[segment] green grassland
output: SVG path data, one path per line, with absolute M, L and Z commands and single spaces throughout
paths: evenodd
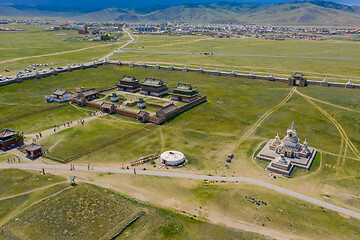
M 179 214 L 165 209 L 156 208 L 107 189 L 88 184 L 80 184 L 72 187 L 66 184 L 61 184 L 41 191 L 36 191 L 3 200 L 0 199 L 0 224 L 13 239 L 34 239 L 40 236 L 45 239 L 108 239 L 118 232 L 134 218 L 143 212 L 139 220 L 126 229 L 119 237 L 119 239 L 130 237 L 140 239 L 217 239 L 221 238 L 232 239 L 270 239 L 261 235 L 216 225 L 193 219 L 183 214 Z M 31 173 L 19 170 L 15 172 L 11 170 L 4 170 L 1 172 L 8 175 L 18 176 Z M 43 177 L 41 175 L 32 173 L 33 178 Z M 9 184 L 15 184 L 16 180 L 9 179 Z M 7 239 L 3 233 L 0 237 Z
M 44 187 L 51 184 L 55 184 L 64 181 L 64 178 L 50 174 L 44 175 L 40 175 L 36 173 L 32 172 L 19 170 L 15 169 L 9 170 L 0 170 L 0 173 L 2 180 L 0 183 L 0 198 L 18 194 L 32 190 L 37 188 Z
M 117 43 L 103 42 L 98 42 L 86 41 L 82 39 L 83 35 L 78 34 L 76 30 L 44 31 L 46 29 L 52 26 L 43 26 L 17 24 L 8 26 L 10 27 L 21 27 L 26 31 L 14 32 L 1 32 L 0 35 L 1 46 L 0 67 L 0 75 L 13 75 L 18 71 L 22 71 L 30 65 L 41 63 L 53 63 L 57 67 L 69 64 L 84 62 L 99 58 L 116 49 L 120 43 L 124 42 L 128 39 L 127 35 L 120 36 Z M 62 53 L 58 55 L 36 57 L 32 57 L 35 56 L 50 54 L 54 54 L 55 53 Z M 3 69 L 9 69 L 11 73 L 6 73 Z M 15 61 L 5 62 L 12 59 L 18 59 Z M 75 50 L 89 48 L 79 51 Z M 75 41 L 70 41 L 71 37 Z M 72 51 L 76 51 L 66 53 L 66 51 Z
M 122 136 L 142 127 L 142 125 L 135 122 L 121 122 L 117 119 L 106 117 L 103 118 L 86 122 L 85 125 L 80 125 L 66 129 L 53 135 L 51 139 L 40 140 L 39 143 L 44 145 L 50 151 L 49 155 L 57 158 L 64 159 L 68 158 L 80 152 L 86 151 L 90 148 L 95 147 L 103 143 Z M 106 158 L 109 156 L 103 156 Z
M 94 46 L 104 44 L 104 42 L 99 42 L 75 41 L 71 42 L 69 38 L 74 38 L 82 37 L 82 35 L 78 34 L 76 30 L 47 31 L 43 31 L 51 26 L 45 26 L 25 25 L 20 24 L 16 25 L 11 25 L 8 27 L 22 27 L 25 31 L 5 32 L 0 32 L 0 40 L 2 43 L 1 47 L 2 53 L 0 59 L 1 61 L 14 58 L 32 56 L 41 55 L 51 53 L 73 50 L 81 48 Z
M 185 63 L 190 67 L 198 67 L 201 65 L 206 69 L 215 69 L 217 66 L 221 70 L 231 71 L 234 67 L 237 72 L 248 74 L 252 70 L 257 74 L 269 75 L 271 71 L 277 76 L 287 77 L 291 75 L 295 72 L 303 72 L 310 80 L 323 80 L 324 76 L 327 76 L 329 81 L 336 81 L 347 82 L 351 77 L 355 82 L 360 80 L 359 70 L 355 67 L 360 61 L 356 60 L 316 59 L 316 57 L 331 57 L 344 58 L 352 57 L 356 58 L 359 54 L 358 49 L 359 42 L 353 41 L 343 41 L 335 40 L 319 41 L 297 40 L 275 41 L 262 39 L 246 38 L 218 39 L 210 39 L 205 37 L 189 36 L 157 36 L 139 35 L 136 42 L 126 50 L 162 51 L 195 53 L 212 52 L 215 54 L 234 54 L 257 55 L 257 56 L 216 56 L 192 55 L 166 54 L 139 52 L 141 53 L 121 53 L 113 55 L 111 58 L 115 60 L 119 58 L 125 61 L 133 60 L 139 62 L 158 62 L 170 65 L 173 64 L 183 67 Z M 315 59 L 307 59 L 291 58 L 292 56 L 297 57 L 315 57 Z M 289 56 L 290 58 L 276 58 L 267 56 Z

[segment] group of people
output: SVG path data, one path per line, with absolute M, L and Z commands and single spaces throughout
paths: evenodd
M 13 159 L 9 159 L 8 157 L 7 161 L 9 164 L 16 163 L 16 157 L 13 157 Z M 17 161 L 18 159 L 18 163 L 20 163 L 20 158 L 18 157 Z
M 40 131 L 38 134 L 37 133 L 33 139 L 33 142 L 36 142 L 37 139 L 42 138 L 42 134 Z
M 70 171 L 75 170 L 75 168 L 74 164 L 70 163 L 70 170 L 72 170 Z M 88 171 L 93 170 L 94 170 L 93 165 L 92 167 L 89 163 L 88 166 Z

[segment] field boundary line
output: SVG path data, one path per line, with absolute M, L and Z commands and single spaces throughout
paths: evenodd
M 58 185 L 66 183 L 64 182 L 60 182 L 58 183 L 52 184 L 38 188 L 34 189 L 21 193 L 5 197 L 0 198 L 0 202 L 1 201 L 13 198 L 24 195 L 34 192 L 39 191 L 37 190 L 42 190 Z
M 31 207 L 47 199 L 57 195 L 73 187 L 71 187 L 71 186 L 63 189 L 62 189 L 59 191 L 45 197 L 32 203 L 28 206 L 18 211 L 16 211 L 8 216 L 1 221 L 0 222 L 0 226 L 2 227 L 9 221 L 18 215 L 22 213 Z
M 135 222 L 142 216 L 143 216 L 145 212 L 143 211 L 133 219 L 127 224 L 117 233 L 114 236 L 109 239 L 111 240 L 115 240 L 121 233 L 125 231 L 126 227 L 127 228 Z

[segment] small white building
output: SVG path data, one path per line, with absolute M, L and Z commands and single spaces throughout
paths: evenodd
M 161 154 L 160 158 L 161 162 L 162 163 L 166 165 L 173 166 L 177 166 L 182 164 L 185 162 L 185 158 L 184 154 L 178 151 L 176 151 L 170 150 L 172 151 L 167 151 Z

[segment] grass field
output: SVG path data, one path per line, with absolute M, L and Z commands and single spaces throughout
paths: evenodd
M 91 164 L 96 167 L 127 167 L 131 161 L 146 155 L 169 150 L 180 150 L 187 156 L 188 164 L 180 169 L 170 168 L 160 170 L 218 175 L 251 177 L 267 182 L 331 203 L 359 212 L 360 148 L 359 98 L 358 90 L 309 86 L 295 89 L 283 83 L 194 73 L 113 66 L 108 65 L 93 69 L 81 70 L 5 86 L 0 88 L 0 129 L 7 127 L 22 131 L 26 134 L 41 131 L 67 121 L 86 117 L 94 109 L 87 107 L 81 108 L 66 104 L 46 103 L 44 97 L 57 88 L 74 91 L 76 87 L 102 88 L 114 85 L 122 75 L 130 75 L 140 79 L 147 77 L 159 78 L 174 86 L 179 82 L 190 83 L 206 96 L 208 101 L 195 107 L 160 126 L 156 126 L 74 160 L 75 165 Z M 69 190 L 61 184 L 47 188 L 44 194 L 34 192 L 5 200 L 2 211 L 4 216 L 0 221 L 10 223 L 5 227 L 19 238 L 41 235 L 45 229 L 51 229 L 44 238 L 80 238 L 97 239 L 104 235 L 107 227 L 114 229 L 121 227 L 109 224 L 111 213 L 106 204 L 97 215 L 99 221 L 91 222 L 85 229 L 73 223 L 77 217 L 89 222 L 85 211 L 76 215 L 68 209 L 91 209 L 86 207 L 90 198 L 79 199 L 88 194 L 96 196 L 98 203 L 103 198 L 111 205 L 120 200 L 137 210 L 145 208 L 146 215 L 124 232 L 124 237 L 163 239 L 262 238 L 245 233 L 223 228 L 181 216 L 185 214 L 199 220 L 209 220 L 229 226 L 237 226 L 239 220 L 261 228 L 270 229 L 305 238 L 356 239 L 359 235 L 359 221 L 262 188 L 247 185 L 203 182 L 155 177 L 135 177 L 118 175 L 94 174 L 91 180 L 139 199 L 145 200 L 159 207 L 170 208 L 185 212 L 180 215 L 142 205 L 93 186 L 81 184 Z M 145 126 L 132 119 L 117 114 L 86 122 L 85 126 L 76 126 L 49 136 L 39 141 L 50 151 L 50 155 L 63 159 L 94 147 Z M 296 170 L 291 178 L 270 178 L 264 168 L 267 163 L 252 159 L 254 154 L 264 142 L 278 134 L 282 137 L 293 120 L 302 143 L 306 138 L 309 145 L 320 151 L 310 171 Z M 230 39 L 235 53 L 309 55 L 318 48 L 319 52 L 312 55 L 333 57 L 356 56 L 358 43 L 346 42 L 343 47 L 338 41 L 320 42 L 294 41 L 284 42 L 284 49 L 278 46 L 279 42 L 265 42 L 253 39 Z M 274 67 L 273 71 L 283 69 L 285 75 L 297 71 L 295 67 L 301 66 L 306 75 L 320 77 L 327 69 L 341 80 L 347 74 L 360 77 L 355 61 L 321 60 L 264 58 L 262 63 L 255 58 L 226 57 L 216 60 L 216 55 L 212 60 L 224 64 L 240 63 L 236 69 L 256 65 L 259 72 Z M 166 49 L 178 51 L 178 45 L 186 51 L 208 51 L 206 45 L 212 42 L 194 37 L 176 37 L 169 40 L 165 37 L 147 37 L 141 36 L 132 47 L 137 48 Z M 4 194 L 11 195 L 45 186 L 42 179 L 35 180 L 33 189 L 29 183 L 32 178 L 13 171 L 8 177 L 8 182 L 24 181 L 24 189 L 4 184 Z M 187 59 L 189 64 L 215 67 L 209 58 L 202 56 L 176 55 L 171 61 Z M 268 201 L 268 206 L 256 206 L 245 199 L 244 194 Z M 225 52 L 229 50 L 231 45 L 214 39 L 214 48 Z M 122 60 L 143 60 L 144 55 L 126 53 L 121 55 Z M 31 204 L 51 194 L 56 195 L 46 199 L 41 212 Z M 231 152 L 236 155 L 228 170 L 225 166 L 225 158 Z M 158 169 L 159 164 L 147 164 L 136 168 Z M 59 220 L 52 212 L 61 211 L 68 216 Z M 93 224 L 105 226 L 101 231 L 93 232 Z M 170 55 L 155 55 L 168 63 Z M 23 210 L 10 210 L 24 201 Z M 41 219 L 50 220 L 37 226 L 33 223 Z M 58 202 L 72 202 L 61 209 Z M 18 214 L 22 221 L 13 221 Z M 162 215 L 162 222 L 155 224 Z
M 52 139 L 46 139 L 39 141 L 40 144 L 44 144 L 45 148 L 50 150 L 49 155 L 61 159 L 65 159 L 84 151 L 88 150 L 90 148 L 95 147 L 103 143 L 119 137 L 142 127 L 142 125 L 135 122 L 121 122 L 117 119 L 107 117 L 94 120 L 85 123 L 85 125 L 79 125 L 72 128 L 66 129 L 53 135 Z M 69 148 L 69 143 L 73 147 Z M 104 159 L 109 156 L 104 155 Z
M 1 32 L 0 35 L 1 46 L 0 67 L 0 75 L 14 75 L 17 71 L 22 71 L 30 65 L 34 64 L 53 63 L 57 67 L 75 63 L 79 63 L 82 61 L 91 61 L 100 57 L 101 57 L 114 50 L 122 43 L 129 39 L 126 34 L 119 38 L 118 43 L 85 41 L 82 39 L 83 35 L 78 34 L 76 30 L 44 31 L 46 29 L 52 27 L 48 25 L 44 26 L 17 24 L 8 26 L 11 27 L 22 27 L 25 31 L 17 32 Z M 36 56 L 61 53 L 57 55 L 36 57 Z M 9 69 L 11 73 L 6 73 L 4 69 Z M 77 51 L 82 48 L 84 50 Z M 72 41 L 69 39 L 75 39 Z
M 143 211 L 143 215 L 136 222 L 126 229 L 118 238 L 155 239 L 217 239 L 221 238 L 232 239 L 270 239 L 261 235 L 225 227 L 208 223 L 191 218 L 185 214 L 181 214 L 151 206 L 104 188 L 88 184 L 82 184 L 72 187 L 66 184 L 60 184 L 41 191 L 35 191 L 12 197 L 5 200 L 0 199 L 0 224 L 9 236 L 15 239 L 35 239 L 39 236 L 45 239 L 108 239 L 118 232 Z M 23 174 L 32 174 L 33 178 L 44 177 L 38 174 L 22 171 L 2 170 L 2 174 L 11 175 L 19 177 Z M 17 184 L 16 178 L 7 180 L 11 185 Z M 6 239 L 2 231 L 0 237 Z
M 257 74 L 269 75 L 271 71 L 277 76 L 287 77 L 291 75 L 295 72 L 303 72 L 310 80 L 323 80 L 324 76 L 328 76 L 328 81 L 336 81 L 347 82 L 351 77 L 354 82 L 360 81 L 360 75 L 359 70 L 355 67 L 360 61 L 356 60 L 316 59 L 318 57 L 355 58 L 359 55 L 358 48 L 360 43 L 355 41 L 335 40 L 319 41 L 297 40 L 275 41 L 262 39 L 244 38 L 222 39 L 215 39 L 203 37 L 177 36 L 157 36 L 139 35 L 135 44 L 131 45 L 127 50 L 134 50 L 145 51 L 141 53 L 122 53 L 113 55 L 111 59 L 116 59 L 120 58 L 125 61 L 133 60 L 139 62 L 145 61 L 154 63 L 159 62 L 169 65 L 174 64 L 182 67 L 186 64 L 197 68 L 201 65 L 206 69 L 216 69 L 217 66 L 222 70 L 230 71 L 234 68 L 239 72 L 248 74 L 252 70 Z M 183 55 L 175 54 L 178 52 L 196 53 L 213 52 L 215 55 L 213 57 L 201 55 Z M 233 54 L 256 55 L 258 56 L 216 56 L 218 54 Z M 172 54 L 146 53 L 146 51 L 163 51 L 175 52 Z M 290 57 L 314 57 L 314 59 L 306 59 L 292 58 Z M 288 56 L 291 58 L 274 58 L 269 56 Z
M 56 176 L 49 174 L 45 175 L 41 175 L 33 172 L 24 171 L 15 169 L 9 170 L 0 170 L 0 173 L 2 180 L 0 183 L 0 198 L 1 198 L 29 191 L 38 188 L 44 187 L 51 184 L 54 184 L 65 181 L 63 177 Z

